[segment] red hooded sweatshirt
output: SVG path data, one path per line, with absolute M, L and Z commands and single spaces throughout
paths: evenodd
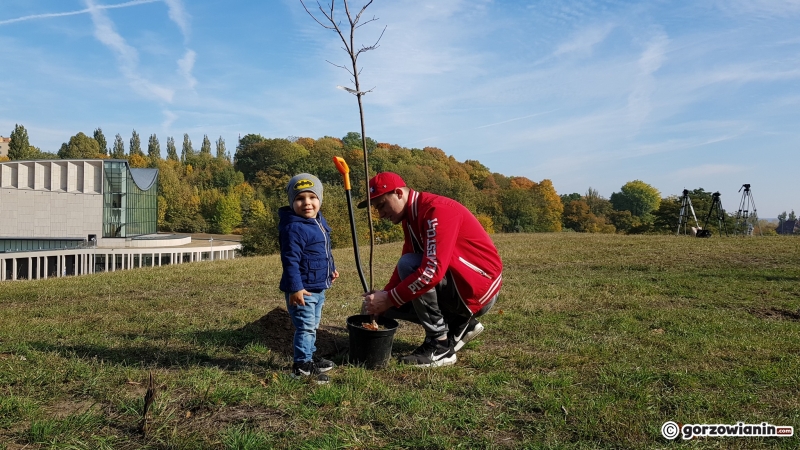
M 398 307 L 435 288 L 449 270 L 453 279 L 458 295 L 463 303 L 475 314 L 500 291 L 502 283 L 502 262 L 497 250 L 489 236 L 472 213 L 457 201 L 438 195 L 410 190 L 405 215 L 402 224 L 405 238 L 402 253 L 420 253 L 424 256 L 417 271 L 404 279 L 400 279 L 396 268 L 384 290 L 388 291 L 390 300 Z

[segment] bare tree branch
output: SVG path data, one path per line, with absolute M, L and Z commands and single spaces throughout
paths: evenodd
M 324 28 L 329 29 L 333 29 L 333 28 L 319 21 L 314 14 L 310 12 L 303 1 L 304 0 L 300 0 L 301 3 L 305 10 L 318 24 Z M 327 15 L 320 4 L 317 1 L 318 8 L 322 11 L 323 15 L 330 20 L 331 20 Z
M 349 56 L 352 68 L 337 64 L 327 60 L 330 64 L 345 70 L 353 77 L 351 81 L 354 85 L 355 89 L 340 86 L 336 86 L 356 96 L 358 101 L 361 129 L 362 144 L 364 163 L 365 183 L 368 191 L 369 169 L 363 106 L 362 101 L 362 96 L 373 91 L 374 87 L 367 91 L 360 90 L 359 76 L 362 71 L 358 69 L 357 62 L 358 56 L 364 52 L 378 48 L 381 39 L 386 31 L 385 26 L 375 43 L 369 46 L 362 46 L 359 50 L 355 51 L 355 30 L 371 22 L 377 21 L 376 16 L 360 24 L 361 17 L 365 10 L 372 4 L 373 0 L 369 0 L 359 11 L 355 17 L 351 15 L 348 0 L 339 0 L 344 4 L 345 15 L 350 26 L 349 43 L 342 30 L 340 24 L 335 21 L 335 0 L 330 0 L 329 11 L 326 11 L 317 0 L 318 7 L 327 22 L 325 23 L 316 17 L 306 6 L 303 0 L 300 1 L 306 12 L 323 28 L 335 31 L 344 45 L 343 49 Z M 373 274 L 374 230 L 371 207 L 371 201 L 367 195 L 367 214 L 370 234 L 369 283 L 369 289 L 373 290 Z
M 370 6 L 373 1 L 374 0 L 370 0 L 365 6 L 363 6 L 359 12 L 356 17 L 355 22 L 356 23 L 358 22 L 360 18 L 362 13 Z M 345 6 L 347 10 L 347 7 L 346 3 L 345 1 Z
M 349 73 L 351 75 L 353 75 L 349 68 L 348 68 L 345 66 L 339 65 L 327 60 L 325 61 L 336 67 L 343 69 Z
M 376 42 L 372 45 L 367 47 L 362 45 L 362 48 L 357 51 L 356 54 L 356 58 L 362 53 L 368 51 L 373 50 L 379 47 L 379 43 L 383 35 L 386 30 L 386 26 L 384 28 Z

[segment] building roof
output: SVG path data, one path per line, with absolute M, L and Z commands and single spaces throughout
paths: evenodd
M 158 173 L 158 169 L 134 168 L 129 168 L 130 172 L 132 178 L 135 183 L 141 190 L 146 191 L 150 189 L 157 178 Z

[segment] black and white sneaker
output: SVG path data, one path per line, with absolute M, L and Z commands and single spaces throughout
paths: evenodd
M 457 361 L 456 355 L 452 348 L 450 339 L 438 340 L 426 337 L 422 345 L 416 349 L 409 355 L 401 358 L 400 363 L 421 367 L 438 367 L 452 365 Z
M 319 370 L 319 372 L 323 373 L 328 371 L 336 367 L 335 363 L 329 360 L 319 356 L 313 354 L 312 359 L 314 363 Z
M 330 380 L 328 376 L 321 373 L 320 369 L 315 364 L 313 361 L 309 361 L 300 363 L 296 362 L 293 365 L 291 374 L 292 378 L 298 379 L 307 378 L 312 380 L 318 384 L 327 384 Z
M 474 318 L 471 318 L 465 327 L 452 333 L 449 337 L 453 343 L 453 351 L 457 352 L 465 345 L 480 334 L 484 330 L 484 326 Z

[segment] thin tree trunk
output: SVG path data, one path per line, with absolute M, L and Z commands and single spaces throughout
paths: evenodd
M 342 0 L 350 27 L 349 42 L 345 37 L 334 18 L 335 0 L 330 0 L 329 13 L 317 2 L 319 9 L 330 25 L 326 25 L 314 16 L 308 9 L 303 0 L 300 1 L 307 13 L 319 24 L 324 28 L 336 31 L 343 43 L 344 47 L 350 58 L 352 66 L 352 71 L 346 67 L 332 63 L 331 64 L 347 71 L 353 76 L 355 91 L 348 88 L 342 88 L 357 96 L 359 109 L 366 190 L 367 194 L 367 215 L 369 227 L 370 246 L 369 263 L 369 291 L 374 290 L 373 273 L 374 233 L 374 227 L 372 218 L 371 203 L 369 196 L 369 181 L 370 177 L 363 105 L 362 96 L 371 91 L 361 91 L 357 63 L 358 55 L 363 52 L 375 49 L 383 35 L 383 31 L 375 44 L 368 47 L 363 47 L 356 52 L 354 38 L 356 28 L 377 19 L 373 18 L 363 23 L 359 24 L 362 14 L 373 0 L 369 0 L 360 10 L 354 19 L 350 12 L 347 0 Z

